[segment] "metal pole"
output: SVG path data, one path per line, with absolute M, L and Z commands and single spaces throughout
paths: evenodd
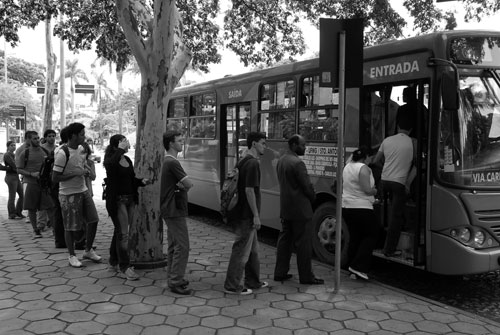
M 342 176 L 344 164 L 344 125 L 345 103 L 345 49 L 346 35 L 345 31 L 340 31 L 339 42 L 339 105 L 338 128 L 337 166 L 336 175 L 337 185 L 336 220 L 335 255 L 335 267 L 334 290 L 335 294 L 339 291 L 340 285 L 341 255 L 342 214 L 342 195 L 343 183 Z
M 65 70 L 64 47 L 64 42 L 62 38 L 60 38 L 60 87 L 59 91 L 60 107 L 60 130 L 66 126 L 65 99 Z M 62 11 L 60 15 L 60 21 L 62 25 L 63 20 L 63 16 Z

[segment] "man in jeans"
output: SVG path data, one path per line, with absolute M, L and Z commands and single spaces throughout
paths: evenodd
M 55 158 L 53 172 L 53 182 L 59 182 L 59 198 L 65 231 L 65 239 L 69 254 L 69 264 L 73 267 L 81 267 L 82 263 L 77 258 L 75 252 L 75 233 L 82 229 L 82 225 L 86 223 L 86 246 L 82 257 L 97 262 L 101 262 L 101 257 L 96 254 L 92 247 L 97 230 L 98 216 L 93 200 L 88 191 L 85 181 L 85 176 L 90 173 L 88 169 L 85 165 L 85 155 L 83 147 L 81 145 L 85 140 L 85 126 L 80 123 L 73 123 L 67 126 L 66 131 L 68 142 L 68 147 L 70 155 L 68 161 L 64 150 L 57 151 Z
M 181 165 L 177 158 L 178 153 L 182 150 L 183 140 L 180 132 L 174 131 L 166 131 L 163 136 L 163 144 L 167 153 L 164 159 L 161 176 L 160 204 L 161 216 L 165 220 L 167 227 L 167 241 L 168 245 L 167 258 L 167 265 L 168 285 L 171 291 L 178 294 L 187 295 L 191 294 L 192 290 L 188 288 L 189 283 L 184 277 L 189 255 L 189 239 L 186 218 L 188 214 L 188 201 L 187 192 L 193 185 Z
M 381 179 L 384 198 L 389 199 L 391 205 L 386 239 L 384 247 L 384 253 L 386 257 L 395 257 L 401 255 L 401 251 L 396 249 L 404 220 L 404 209 L 406 201 L 406 191 L 405 186 L 412 164 L 414 154 L 413 149 L 413 142 L 409 135 L 411 131 L 411 120 L 406 117 L 400 119 L 397 127 L 398 133 L 385 139 L 382 143 L 374 159 L 373 163 L 375 164 L 384 159 L 384 162 Z
M 228 213 L 228 221 L 234 228 L 236 236 L 232 249 L 224 286 L 226 293 L 232 294 L 247 295 L 253 293 L 252 289 L 257 289 L 268 286 L 268 282 L 260 282 L 260 263 L 258 253 L 258 249 L 257 230 L 261 228 L 260 215 L 261 202 L 260 183 L 261 172 L 260 172 L 259 157 L 263 155 L 266 147 L 266 138 L 265 134 L 258 132 L 250 132 L 247 137 L 247 145 L 248 149 L 247 154 L 238 165 L 239 170 L 238 187 L 238 202 L 234 209 Z M 242 280 L 245 273 L 243 285 Z

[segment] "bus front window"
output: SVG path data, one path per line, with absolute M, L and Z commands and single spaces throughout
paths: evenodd
M 474 187 L 479 186 L 485 186 L 500 187 L 500 87 L 490 71 L 485 71 L 479 76 L 460 76 L 460 106 L 458 111 L 442 110 L 440 118 L 439 176 L 443 181 L 457 185 Z

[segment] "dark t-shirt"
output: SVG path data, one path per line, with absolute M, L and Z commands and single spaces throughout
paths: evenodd
M 245 160 L 239 170 L 238 189 L 238 203 L 234 210 L 228 213 L 228 219 L 230 220 L 253 219 L 253 215 L 246 196 L 245 189 L 247 187 L 253 187 L 254 189 L 257 207 L 260 214 L 261 204 L 260 181 L 261 177 L 259 161 L 253 157 Z
M 163 163 L 161 178 L 160 203 L 161 214 L 163 218 L 176 217 L 188 216 L 188 202 L 187 191 L 179 189 L 176 184 L 187 176 L 179 161 L 175 158 L 171 156 L 166 156 Z
M 130 165 L 127 167 L 125 167 L 120 164 L 118 164 L 118 180 L 120 180 L 120 184 L 119 182 L 116 194 L 119 195 L 133 195 L 135 191 L 134 184 L 134 180 L 133 167 L 134 166 Z

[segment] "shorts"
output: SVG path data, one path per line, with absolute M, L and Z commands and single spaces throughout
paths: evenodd
M 117 198 L 117 203 L 119 204 L 121 203 L 128 207 L 134 203 L 134 196 L 132 195 L 118 195 Z
M 59 194 L 59 198 L 65 231 L 78 231 L 82 229 L 84 224 L 89 223 L 98 222 L 99 218 L 97 212 L 94 202 L 88 191 L 85 192 L 68 195 Z
M 37 183 L 24 183 L 23 186 L 24 197 L 23 202 L 23 210 L 45 210 L 54 207 L 54 202 L 53 202 L 49 192 L 41 188 L 41 186 Z

